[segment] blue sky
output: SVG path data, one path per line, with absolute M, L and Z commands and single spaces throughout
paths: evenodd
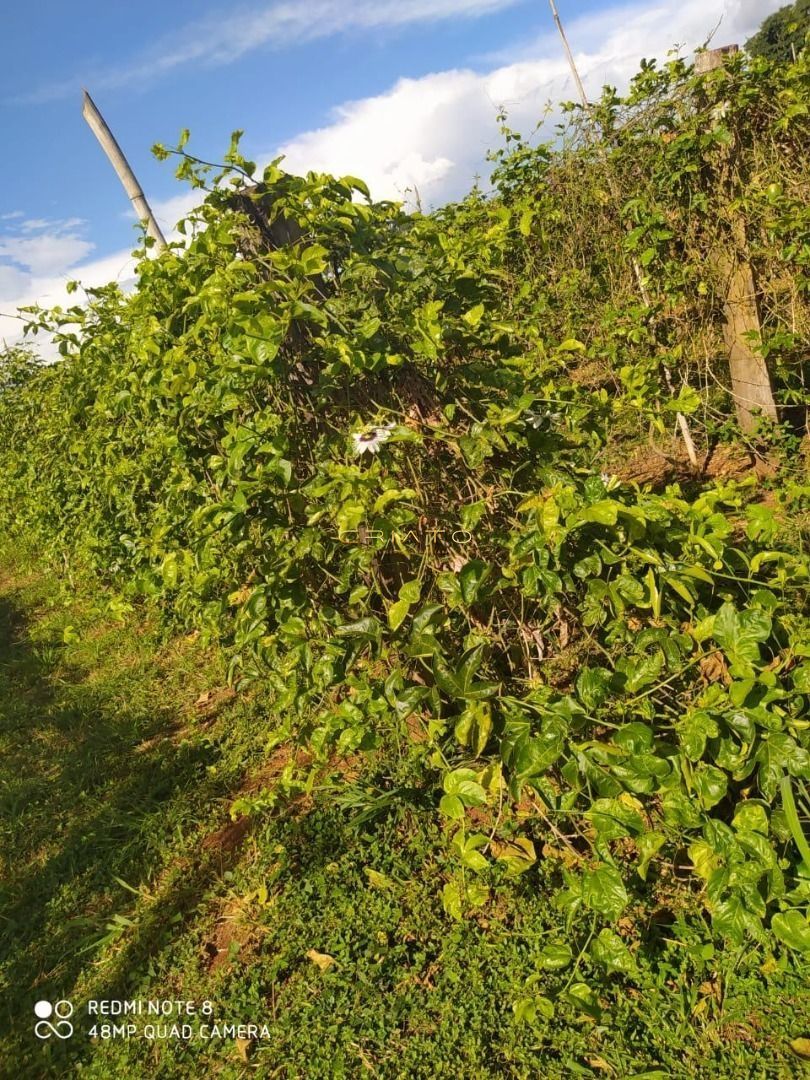
M 192 129 L 191 151 L 216 161 L 235 128 L 245 129 L 244 150 L 262 162 L 284 150 L 290 169 L 316 168 L 365 176 L 380 197 L 406 197 L 415 188 L 429 206 L 464 193 L 477 171 L 486 176 L 485 151 L 497 141 L 496 106 L 506 103 L 515 126 L 530 129 L 548 101 L 573 96 L 546 0 L 249 0 L 244 4 L 143 0 L 139 4 L 38 0 L 28 5 L 7 5 L 3 20 L 4 62 L 0 72 L 0 120 L 7 165 L 0 173 L 0 312 L 30 300 L 59 301 L 64 279 L 75 276 L 90 284 L 132 273 L 126 257 L 135 235 L 126 197 L 80 114 L 80 87 L 87 86 L 120 141 L 167 230 L 190 204 L 170 165 L 156 162 L 149 152 L 154 141 L 173 143 L 182 127 Z M 559 7 L 591 93 L 604 81 L 622 85 L 643 56 L 662 55 L 675 43 L 691 50 L 722 20 L 715 42 L 742 41 L 780 0 L 624 0 L 559 0 Z M 10 340 L 20 325 L 0 316 L 0 334 Z

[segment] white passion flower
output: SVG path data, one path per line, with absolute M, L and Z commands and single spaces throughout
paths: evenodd
M 365 453 L 376 454 L 384 443 L 389 439 L 396 424 L 392 422 L 384 425 L 372 427 L 352 434 L 352 442 L 355 455 L 359 456 Z
M 535 430 L 552 426 L 561 419 L 561 412 L 541 411 L 531 409 L 527 409 L 524 413 L 524 419 L 527 424 Z

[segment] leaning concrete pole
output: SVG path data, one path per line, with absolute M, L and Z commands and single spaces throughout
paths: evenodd
M 139 219 L 146 223 L 147 233 L 155 240 L 155 247 L 158 252 L 166 248 L 166 241 L 140 185 L 118 143 L 88 92 L 84 89 L 82 114 L 106 154 L 134 207 Z

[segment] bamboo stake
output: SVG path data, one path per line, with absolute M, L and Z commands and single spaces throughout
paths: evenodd
M 83 89 L 83 100 L 82 115 L 95 135 L 119 178 L 141 221 L 146 223 L 147 233 L 154 239 L 156 251 L 159 252 L 166 248 L 166 241 L 140 185 L 116 139 L 87 91 Z
M 549 0 L 551 11 L 563 45 L 569 67 L 575 82 L 582 107 L 593 123 L 593 114 L 554 0 Z M 686 417 L 678 411 L 676 417 L 690 462 L 694 469 L 698 470 L 698 459 L 696 449 Z M 651 307 L 651 299 L 645 283 L 641 267 L 636 258 L 632 255 L 631 260 L 633 270 L 643 302 L 646 307 Z M 620 197 L 609 171 L 605 172 L 614 200 L 620 204 Z M 667 365 L 663 364 L 663 370 L 668 389 L 674 396 L 674 389 L 671 374 Z M 608 163 L 604 150 L 600 147 L 600 156 Z

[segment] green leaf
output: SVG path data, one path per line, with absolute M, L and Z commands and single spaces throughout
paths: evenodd
M 537 959 L 538 966 L 547 971 L 556 971 L 563 970 L 569 966 L 573 959 L 573 953 L 571 947 L 565 943 L 552 943 L 545 946 L 541 951 Z
M 460 832 L 454 837 L 451 847 L 466 867 L 477 873 L 487 870 L 489 866 L 487 859 L 477 850 L 488 843 L 488 837 L 483 834 L 474 834 L 467 836 Z
M 780 790 L 784 815 L 795 844 L 806 867 L 810 868 L 810 847 L 803 831 L 793 796 L 791 777 L 785 776 L 780 781 Z
M 693 773 L 693 784 L 703 809 L 708 810 L 717 804 L 725 796 L 728 786 L 728 777 L 723 771 L 713 766 L 702 764 Z
M 398 594 L 401 601 L 406 601 L 410 604 L 418 603 L 421 593 L 421 584 L 418 579 L 414 579 L 403 584 L 400 588 Z
M 766 811 L 759 803 L 747 800 L 739 804 L 736 808 L 732 822 L 733 828 L 738 831 L 756 832 L 766 836 L 769 831 L 769 823 Z
M 602 1016 L 602 1011 L 596 994 L 585 982 L 575 982 L 561 995 L 570 1003 L 595 1020 L 600 1020 Z
M 585 708 L 591 711 L 597 710 L 609 696 L 610 691 L 611 671 L 601 667 L 584 667 L 576 681 L 576 691 Z
M 354 622 L 336 627 L 335 632 L 338 636 L 350 638 L 363 638 L 379 642 L 381 637 L 382 626 L 374 616 L 369 616 Z
M 629 671 L 625 685 L 625 691 L 633 695 L 646 686 L 650 685 L 656 681 L 662 672 L 665 662 L 663 654 L 659 651 L 642 658 L 633 657 L 628 665 Z
M 437 654 L 434 657 L 433 669 L 436 684 L 441 691 L 452 698 L 479 700 L 490 697 L 497 691 L 498 684 L 490 682 L 474 682 L 475 674 L 482 661 L 485 645 L 479 644 L 466 651 L 462 657 L 458 668 L 455 672 L 449 667 L 443 657 Z
M 472 328 L 476 328 L 480 322 L 484 313 L 484 305 L 479 303 L 465 313 L 462 318 L 465 323 Z
M 352 175 L 346 175 L 341 178 L 341 182 L 360 192 L 368 198 L 370 198 L 370 192 L 366 182 Z
M 505 762 L 517 779 L 525 779 L 542 776 L 558 759 L 564 750 L 564 741 L 561 732 L 551 730 L 546 734 L 536 737 L 525 735 L 518 738 L 505 754 Z
M 596 523 L 609 526 L 616 525 L 618 518 L 619 504 L 611 499 L 602 499 L 578 511 L 568 519 L 568 524 L 572 528 L 585 523 Z
M 771 922 L 771 928 L 776 937 L 783 943 L 793 950 L 806 954 L 810 953 L 810 923 L 807 918 L 795 909 L 773 915 Z
M 639 856 L 637 871 L 642 880 L 646 880 L 647 871 L 652 860 L 665 843 L 666 838 L 663 833 L 652 831 L 642 833 L 635 841 Z
M 327 267 L 328 250 L 320 245 L 313 245 L 301 252 L 300 259 L 303 267 L 303 271 L 306 276 L 313 276 L 321 274 Z
M 712 908 L 712 927 L 718 933 L 728 938 L 737 945 L 741 945 L 747 932 L 755 934 L 759 921 L 748 912 L 742 899 L 739 895 L 732 895 L 726 899 L 715 904 Z
M 455 726 L 455 734 L 461 745 L 470 749 L 476 756 L 480 756 L 484 751 L 493 727 L 491 712 L 491 706 L 486 702 L 471 702 L 460 716 Z
M 363 521 L 366 511 L 363 504 L 355 500 L 349 500 L 341 505 L 337 513 L 335 518 L 338 529 L 338 533 L 341 538 L 356 531 L 358 525 Z
M 799 693 L 810 694 L 810 663 L 804 662 L 793 671 L 792 676 L 794 689 Z
M 547 998 L 541 995 L 534 995 L 521 998 L 513 1004 L 513 1011 L 517 1022 L 535 1026 L 542 1020 L 547 1021 L 553 1019 L 555 1012 L 554 1004 Z
M 804 1037 L 798 1037 L 791 1040 L 789 1045 L 793 1053 L 804 1059 L 810 1059 L 810 1038 Z
M 445 884 L 442 891 L 442 902 L 444 910 L 450 917 L 456 920 L 461 920 L 463 916 L 463 899 L 462 888 L 458 882 L 452 881 Z
M 444 608 L 440 605 L 427 605 L 421 609 L 414 617 L 412 623 L 412 634 L 417 635 L 431 632 L 439 627 L 443 623 L 446 616 Z
M 398 501 L 406 501 L 415 498 L 416 492 L 410 488 L 401 489 L 397 488 L 389 488 L 376 498 L 373 508 L 373 513 L 378 514 L 391 504 Z
M 582 900 L 592 910 L 614 922 L 619 917 L 629 902 L 629 898 L 620 874 L 616 868 L 608 865 L 601 865 L 595 869 L 584 872 L 582 880 Z
M 462 597 L 466 606 L 470 607 L 476 602 L 483 582 L 488 578 L 491 572 L 491 567 L 481 560 L 475 559 L 465 564 L 459 574 L 460 585 Z
M 719 730 L 716 720 L 705 710 L 697 709 L 688 713 L 676 726 L 679 741 L 688 759 L 693 762 L 699 761 L 705 753 L 707 739 L 717 737 Z
M 476 528 L 486 512 L 486 504 L 485 500 L 479 500 L 473 503 L 465 505 L 461 508 L 460 517 L 462 527 L 469 532 Z
M 534 210 L 531 206 L 522 210 L 518 224 L 518 229 L 522 236 L 526 237 L 530 236 L 532 223 L 534 216 Z
M 622 726 L 613 734 L 613 743 L 633 754 L 640 754 L 650 750 L 653 746 L 654 736 L 650 726 L 638 722 L 631 722 Z
M 390 629 L 394 630 L 398 629 L 408 614 L 411 605 L 409 601 L 405 599 L 401 599 L 390 605 L 387 616 Z
M 507 878 L 516 877 L 528 870 L 535 864 L 537 857 L 533 842 L 525 837 L 515 837 L 507 841 L 500 842 L 493 840 L 491 847 L 492 852 L 497 861 L 505 865 Z
M 468 881 L 466 885 L 465 894 L 466 899 L 469 905 L 473 907 L 479 907 L 486 903 L 489 896 L 489 891 L 486 885 L 477 881 Z
M 635 959 L 621 938 L 612 930 L 608 928 L 603 928 L 597 938 L 591 943 L 590 953 L 593 960 L 604 968 L 608 974 L 618 973 L 631 976 L 637 973 L 637 965 Z
M 394 880 L 386 875 L 370 867 L 364 867 L 364 872 L 368 880 L 370 885 L 374 888 L 382 890 L 389 890 L 394 889 L 396 884 Z
M 644 820 L 639 812 L 618 798 L 600 798 L 595 800 L 590 809 L 585 813 L 585 817 L 590 820 L 600 841 L 612 840 L 640 833 L 644 830 Z M 628 798 L 632 800 L 632 796 L 622 796 Z
M 454 795 L 461 799 L 464 805 L 470 807 L 483 805 L 486 801 L 486 792 L 477 779 L 476 774 L 472 769 L 460 768 L 444 775 L 443 788 L 448 795 Z
M 768 613 L 758 608 L 751 608 L 741 613 L 737 612 L 733 604 L 726 602 L 715 615 L 713 635 L 730 662 L 733 676 L 741 678 L 753 677 L 755 673 L 755 665 L 761 663 L 760 645 L 769 639 L 772 628 L 772 619 Z
M 459 796 L 454 794 L 452 795 L 445 794 L 440 800 L 439 805 L 439 810 L 442 815 L 453 820 L 461 820 L 464 818 L 465 810 L 464 804 Z

